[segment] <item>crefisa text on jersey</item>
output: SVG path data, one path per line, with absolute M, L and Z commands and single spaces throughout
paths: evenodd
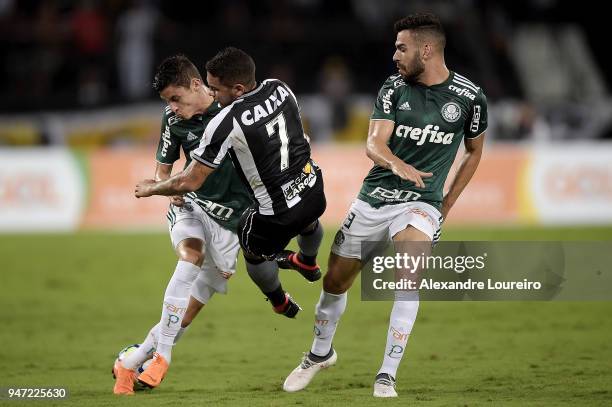
M 162 136 L 163 144 L 161 155 L 164 157 L 166 157 L 168 149 L 168 147 L 172 144 L 170 132 L 170 126 L 166 125 Z
M 395 133 L 396 136 L 402 138 L 409 138 L 416 141 L 418 146 L 423 145 L 429 136 L 429 142 L 437 144 L 451 144 L 453 141 L 454 133 L 449 133 L 439 132 L 439 126 L 429 124 L 422 128 L 401 125 L 397 126 Z
M 473 101 L 475 99 L 476 95 L 470 92 L 469 91 L 469 90 L 452 85 L 451 86 L 450 84 L 449 89 L 454 92 L 461 96 L 464 96 L 468 98 Z
M 242 113 L 241 120 L 243 124 L 249 126 L 270 115 L 280 106 L 289 95 L 289 92 L 282 86 L 278 86 L 274 92 L 264 102 L 263 106 L 258 104 Z

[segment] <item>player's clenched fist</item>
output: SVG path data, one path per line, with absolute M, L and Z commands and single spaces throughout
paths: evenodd
M 182 195 L 173 195 L 175 196 L 170 196 L 169 199 L 171 204 L 178 207 L 182 207 L 184 204 L 184 199 Z
M 148 197 L 152 195 L 150 185 L 155 184 L 156 181 L 152 179 L 148 179 L 140 181 L 136 184 L 135 191 L 135 195 L 137 198 L 144 197 Z
M 429 178 L 434 174 L 430 172 L 423 172 L 418 170 L 412 166 L 406 163 L 401 160 L 397 160 L 392 163 L 390 170 L 391 169 L 393 173 L 403 179 L 408 180 L 414 182 L 416 186 L 424 189 L 425 185 L 422 178 Z

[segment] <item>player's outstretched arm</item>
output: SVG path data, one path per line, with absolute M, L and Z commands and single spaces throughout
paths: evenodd
M 197 190 L 204 182 L 208 176 L 214 169 L 203 164 L 194 159 L 187 168 L 181 172 L 170 178 L 162 181 L 157 181 L 149 179 L 138 182 L 135 189 L 135 195 L 137 198 L 155 195 L 162 195 L 166 196 L 175 195 L 180 195 Z
M 477 168 L 481 158 L 484 142 L 485 133 L 483 133 L 475 138 L 465 138 L 464 142 L 466 151 L 465 155 L 463 157 L 456 174 L 450 185 L 449 190 L 445 196 L 444 195 L 441 211 L 443 217 L 446 218 L 448 213 L 460 195 L 471 179 Z
M 370 120 L 366 151 L 367 156 L 376 164 L 384 168 L 389 169 L 400 178 L 414 182 L 416 186 L 422 188 L 425 186 L 422 178 L 430 177 L 434 174 L 427 172 L 423 172 L 406 163 L 392 153 L 388 146 L 388 142 L 392 134 L 395 123 L 390 120 L 379 119 L 375 120 Z

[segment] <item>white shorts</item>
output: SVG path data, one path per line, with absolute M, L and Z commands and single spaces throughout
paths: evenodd
M 168 216 L 169 227 L 172 244 L 175 249 L 182 240 L 189 238 L 195 238 L 204 242 L 205 251 L 205 257 L 202 267 L 202 271 L 193 283 L 191 295 L 199 301 L 205 304 L 214 292 L 227 293 L 227 279 L 223 278 L 220 272 L 228 272 L 233 274 L 235 271 L 238 253 L 240 247 L 236 233 L 224 228 L 206 214 L 202 208 L 189 198 L 185 197 L 185 204 L 181 207 L 170 205 Z
M 191 288 L 190 295 L 202 304 L 206 304 L 216 291 L 222 294 L 227 293 L 227 279 L 223 278 L 220 271 L 212 262 L 208 256 L 206 256 L 202 267 L 202 272 L 199 273 Z
M 439 238 L 442 219 L 441 213 L 433 206 L 423 202 L 409 202 L 392 205 L 386 205 L 376 209 L 363 201 L 356 199 L 349 210 L 348 214 L 336 236 L 332 248 L 333 253 L 342 257 L 362 259 L 361 243 L 365 241 L 391 241 L 396 234 L 410 225 L 424 233 L 435 243 Z

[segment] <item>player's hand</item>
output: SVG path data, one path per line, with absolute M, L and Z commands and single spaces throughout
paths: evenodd
M 412 166 L 398 159 L 392 163 L 391 168 L 390 168 L 393 173 L 403 179 L 414 182 L 416 187 L 422 188 L 426 187 L 423 181 L 423 178 L 428 178 L 434 175 L 430 172 L 423 172 L 418 170 Z
M 174 195 L 176 196 L 171 196 L 169 197 L 170 201 L 171 204 L 178 207 L 182 207 L 183 206 L 185 202 L 183 196 L 181 195 Z
M 230 280 L 229 279 L 233 274 L 234 273 L 227 272 L 223 271 L 225 272 L 221 272 L 222 277 L 226 279 L 226 280 Z
M 152 179 L 146 179 L 137 183 L 135 189 L 135 195 L 137 198 L 144 197 L 148 197 L 153 195 L 150 186 L 156 183 L 156 181 Z

